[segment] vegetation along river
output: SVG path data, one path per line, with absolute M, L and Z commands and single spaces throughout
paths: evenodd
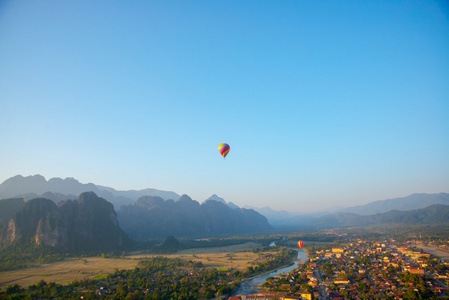
M 309 260 L 308 259 L 306 252 L 302 250 L 298 250 L 297 260 L 291 265 L 287 267 L 279 269 L 273 272 L 255 277 L 250 280 L 244 281 L 240 284 L 242 285 L 230 296 L 243 295 L 249 295 L 254 294 L 261 290 L 260 285 L 264 283 L 267 278 L 275 276 L 282 273 L 288 273 L 293 270 L 297 268 L 299 263 Z

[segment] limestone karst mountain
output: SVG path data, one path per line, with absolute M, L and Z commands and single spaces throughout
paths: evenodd
M 180 236 L 211 236 L 262 232 L 272 229 L 266 218 L 255 211 L 251 209 L 234 209 L 219 201 L 210 200 L 200 204 L 186 195 L 182 195 L 177 201 L 169 200 L 166 201 L 159 197 L 148 196 L 139 198 L 135 203 L 127 206 L 123 206 L 118 212 L 120 227 L 132 237 L 138 239 L 146 239 L 152 237 L 165 237 L 169 235 Z
M 117 216 L 111 203 L 91 192 L 81 193 L 77 200 L 68 200 L 56 204 L 51 200 L 43 198 L 36 198 L 29 201 L 11 218 L 1 234 L 1 246 L 5 247 L 23 242 L 29 243 L 31 241 L 37 245 L 48 246 L 60 250 L 72 252 L 107 251 L 119 249 L 125 249 L 133 243 L 118 225 Z

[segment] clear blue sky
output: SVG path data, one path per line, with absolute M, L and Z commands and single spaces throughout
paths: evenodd
M 185 194 L 201 202 L 214 193 L 240 206 L 267 206 L 295 211 L 309 211 L 332 206 L 349 206 L 421 192 L 430 193 L 449 192 L 449 5 L 447 1 L 97 1 L 11 1 L 0 1 L 0 182 L 18 174 L 26 176 L 40 174 L 46 177 L 73 177 L 84 183 L 91 182 L 120 190 L 153 188 Z M 227 142 L 232 148 L 225 161 L 218 152 L 218 144 Z

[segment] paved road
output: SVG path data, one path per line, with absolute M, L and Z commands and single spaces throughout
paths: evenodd
M 322 283 L 321 272 L 318 270 L 316 270 L 314 275 L 315 275 L 318 281 L 320 290 L 320 300 L 328 300 L 328 298 L 326 290 L 326 286 Z

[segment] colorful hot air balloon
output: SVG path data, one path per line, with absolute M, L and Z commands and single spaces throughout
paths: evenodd
M 301 250 L 304 244 L 304 242 L 302 241 L 298 241 L 298 245 Z
M 223 157 L 224 158 L 225 158 L 227 154 L 228 154 L 230 150 L 230 146 L 228 144 L 224 143 L 223 143 L 219 145 L 218 149 L 220 153 Z

